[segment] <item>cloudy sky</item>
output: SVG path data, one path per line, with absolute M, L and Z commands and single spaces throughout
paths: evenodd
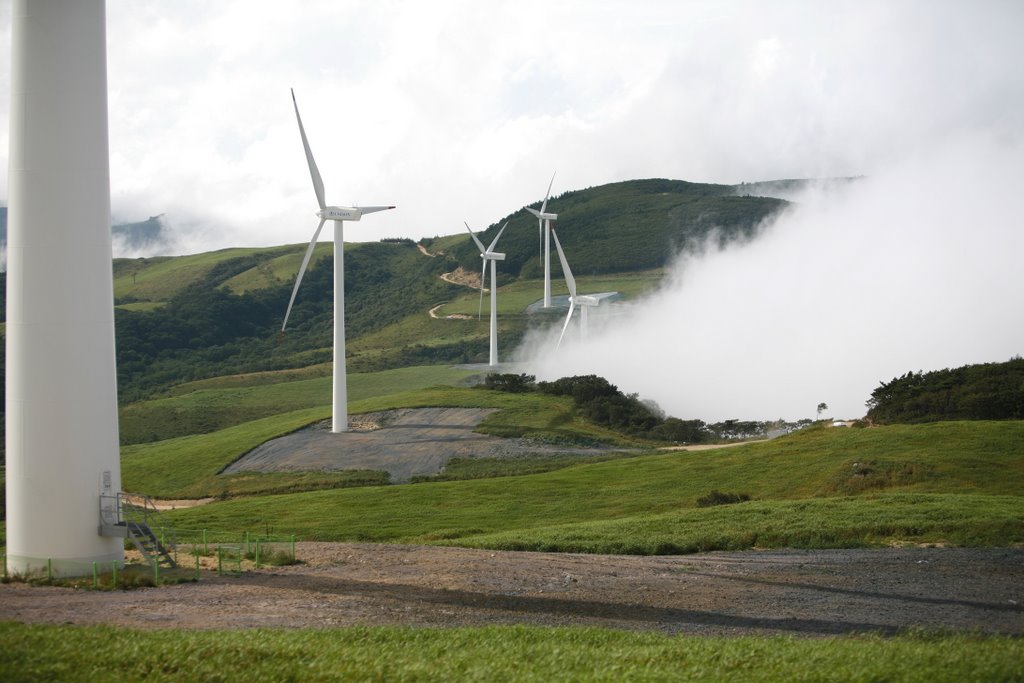
M 288 91 L 294 87 L 331 204 L 396 204 L 399 208 L 345 227 L 349 241 L 457 233 L 464 220 L 479 228 L 542 196 L 552 172 L 558 171 L 553 193 L 634 178 L 660 177 L 723 183 L 797 177 L 867 176 L 843 196 L 808 196 L 752 246 L 680 260 L 668 287 L 583 347 L 570 342 L 559 358 L 538 337 L 520 354 L 538 358 L 538 375 L 594 371 L 660 402 L 674 414 L 705 419 L 807 417 L 825 400 L 838 416 L 857 417 L 876 382 L 909 371 L 1007 359 L 1024 348 L 1024 210 L 1020 199 L 1024 178 L 1024 4 L 1016 0 L 805 2 L 634 0 L 279 2 L 260 0 L 107 0 L 112 208 L 116 220 L 131 221 L 162 213 L 178 235 L 177 253 L 308 241 L 315 226 L 315 204 Z M 9 72 L 0 69 L 0 203 L 6 202 Z M 10 51 L 10 0 L 0 0 L 0 54 Z
M 309 1 L 289 4 L 260 0 L 107 0 L 112 208 L 116 220 L 133 221 L 159 214 L 188 236 L 181 250 L 301 242 L 313 233 L 315 203 L 298 136 L 288 89 L 294 87 L 331 203 L 396 204 L 399 209 L 347 227 L 346 237 L 359 242 L 385 236 L 427 236 L 457 232 L 464 220 L 481 227 L 542 196 L 552 172 L 558 170 L 554 193 L 626 179 L 654 176 L 725 183 L 775 178 L 872 174 L 954 130 L 992 126 L 1013 135 L 1020 131 L 1023 4 L 1015 2 L 688 2 L 647 0 L 555 1 Z M 6 202 L 9 72 L 0 74 L 0 202 Z M 9 54 L 11 0 L 0 0 L 0 54 Z

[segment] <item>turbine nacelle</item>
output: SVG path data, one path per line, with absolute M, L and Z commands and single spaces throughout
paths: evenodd
M 344 221 L 359 221 L 362 215 L 379 211 L 396 208 L 392 206 L 352 207 L 329 206 L 324 208 L 316 214 L 323 220 Z
M 598 297 L 587 295 L 570 296 L 570 303 L 572 304 L 584 306 L 596 306 L 600 305 L 600 300 Z
M 559 214 L 553 213 L 549 213 L 542 210 L 534 209 L 530 207 L 525 207 L 528 212 L 529 212 L 541 220 L 548 220 L 552 221 L 557 220 Z M 546 199 L 545 202 L 546 205 Z
M 503 261 L 506 257 L 505 253 L 490 252 L 486 252 L 481 254 L 481 258 L 485 260 Z

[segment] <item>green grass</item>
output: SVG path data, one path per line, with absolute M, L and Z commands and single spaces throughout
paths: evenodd
M 225 281 L 223 285 L 236 294 L 242 294 L 248 291 L 277 286 L 283 283 L 293 283 L 300 268 L 307 244 L 296 244 L 287 246 L 287 252 L 268 260 Z M 324 242 L 317 244 L 307 267 L 313 267 L 322 259 L 333 254 L 333 242 Z M 351 245 L 346 245 L 347 251 Z
M 159 257 L 143 259 L 116 259 L 114 263 L 114 291 L 115 299 L 130 297 L 139 301 L 159 302 L 168 300 L 183 289 L 204 276 L 215 266 L 228 259 L 251 255 L 259 252 L 277 249 L 243 248 L 233 248 L 206 253 L 173 257 Z M 296 244 L 291 248 L 298 248 Z
M 170 396 L 122 406 L 119 416 L 121 441 L 125 445 L 160 441 L 181 436 L 203 434 L 265 417 L 306 408 L 328 405 L 331 401 L 332 382 L 329 365 L 322 364 L 308 369 L 275 373 L 258 373 L 205 380 L 176 388 Z M 368 373 L 352 373 L 348 375 L 349 400 L 353 402 L 375 396 L 442 384 L 455 384 L 474 373 L 445 366 L 423 366 Z
M 464 537 L 450 543 L 461 546 L 506 550 L 646 555 L 681 554 L 719 550 L 746 550 L 756 548 L 843 548 L 884 546 L 893 542 L 971 546 L 995 546 L 1024 544 L 1024 501 L 1021 497 L 960 494 L 883 494 L 869 496 L 786 501 L 761 501 L 596 522 L 587 522 Z
M 535 455 L 510 458 L 454 458 L 447 462 L 442 472 L 433 476 L 421 476 L 413 477 L 412 482 L 419 483 L 465 480 L 527 475 L 548 472 L 576 465 L 605 461 L 629 456 L 621 452 L 598 455 L 580 455 L 568 453 L 558 453 L 547 455 Z
M 773 441 L 717 450 L 649 455 L 574 466 L 547 473 L 517 477 L 319 492 L 226 502 L 173 513 L 182 524 L 220 528 L 254 528 L 269 520 L 310 540 L 423 541 L 466 538 L 483 534 L 547 532 L 552 525 L 604 522 L 677 513 L 705 515 L 700 520 L 735 514 L 742 506 L 696 510 L 696 500 L 714 490 L 749 493 L 754 499 L 747 509 L 755 509 L 757 501 L 789 502 L 815 498 L 832 499 L 860 493 L 861 514 L 874 515 L 883 498 L 870 498 L 877 493 L 945 493 L 951 510 L 965 506 L 965 537 L 986 526 L 993 516 L 1002 515 L 1008 529 L 1019 537 L 1020 515 L 1009 515 L 1002 497 L 1024 497 L 1024 464 L 1020 454 L 1024 440 L 1024 422 L 967 422 L 914 426 L 897 426 L 866 430 L 815 429 Z M 885 504 L 906 507 L 895 514 L 910 514 L 925 498 L 892 499 Z M 873 461 L 894 464 L 861 476 L 853 465 Z M 814 521 L 824 508 L 787 508 L 797 516 Z M 900 529 L 901 538 L 928 540 L 932 531 L 918 533 Z M 869 529 L 860 533 L 861 543 L 870 544 L 881 531 Z M 980 495 L 977 500 L 957 497 L 962 492 Z
M 577 288 L 579 293 L 595 293 L 611 291 L 618 291 L 628 300 L 645 294 L 656 288 L 662 281 L 664 274 L 663 268 L 632 273 L 577 277 Z M 543 297 L 543 280 L 533 279 L 518 280 L 504 285 L 499 271 L 498 311 L 502 315 L 522 314 L 529 305 L 538 301 Z M 457 297 L 440 309 L 439 314 L 444 315 L 457 313 L 476 316 L 479 308 L 479 293 L 467 289 L 465 293 Z M 552 282 L 552 294 L 556 296 L 568 294 L 568 289 L 559 269 L 553 267 Z M 484 311 L 489 311 L 489 294 L 484 293 Z
M 208 434 L 179 437 L 153 444 L 141 444 L 123 447 L 121 451 L 122 482 L 124 490 L 145 494 L 159 498 L 198 498 L 215 495 L 238 494 L 243 492 L 232 486 L 233 477 L 218 477 L 217 473 L 247 451 L 266 441 L 291 432 L 330 416 L 330 406 L 301 410 L 265 418 Z M 288 481 L 297 475 L 283 475 L 282 481 Z
M 782 637 L 696 638 L 584 628 L 495 627 L 446 629 L 378 628 L 220 631 L 145 631 L 106 627 L 5 624 L 0 625 L 0 678 L 11 683 L 23 681 L 198 680 L 272 680 L 577 681 L 667 680 L 794 681 L 1020 681 L 1024 644 L 1021 638 L 912 634 L 887 639 L 871 635 L 803 640 Z

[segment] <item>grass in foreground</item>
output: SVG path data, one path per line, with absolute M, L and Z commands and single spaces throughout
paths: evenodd
M 1021 681 L 1024 640 L 1005 637 L 908 635 L 887 639 L 871 636 L 802 640 L 780 637 L 686 637 L 580 628 L 495 627 L 445 629 L 367 628 L 285 631 L 140 631 L 107 627 L 33 626 L 0 623 L 0 678 L 11 683 L 20 681 L 201 680 L 302 680 L 619 681 L 623 680 L 838 681 Z

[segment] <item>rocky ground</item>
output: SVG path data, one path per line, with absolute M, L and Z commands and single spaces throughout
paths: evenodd
M 667 557 L 643 557 L 504 552 L 417 546 L 333 543 L 299 543 L 296 553 L 302 564 L 222 577 L 204 570 L 201 582 L 117 592 L 79 590 L 12 583 L 0 585 L 0 619 L 37 623 L 110 624 L 141 628 L 179 628 L 334 627 L 356 625 L 400 625 L 437 627 L 518 624 L 550 626 L 582 625 L 686 634 L 785 634 L 810 637 L 865 632 L 889 634 L 912 628 L 1024 635 L 1024 549 L 895 548 L 874 550 L 762 551 Z

